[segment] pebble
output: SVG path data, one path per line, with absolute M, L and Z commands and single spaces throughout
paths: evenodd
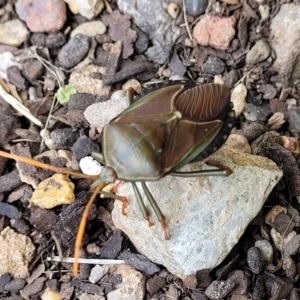
M 20 218 L 20 213 L 18 209 L 14 206 L 6 203 L 0 202 L 0 215 L 7 216 L 8 218 L 16 220 Z
M 172 2 L 168 5 L 167 10 L 168 14 L 172 17 L 170 18 L 176 19 L 178 17 L 179 11 L 180 13 L 179 7 L 176 3 Z
M 111 94 L 111 95 L 110 99 L 113 100 L 117 100 L 126 96 L 124 95 L 126 94 L 124 90 L 117 90 L 115 91 Z
M 231 41 L 235 35 L 235 28 L 236 20 L 234 16 L 228 17 L 222 17 L 206 15 L 194 26 L 193 35 L 197 42 L 199 44 L 203 46 L 209 46 L 213 47 L 217 49 L 225 50 L 228 48 Z
M 8 72 L 9 68 L 13 68 L 11 67 L 17 68 L 20 70 L 22 70 L 23 66 L 20 64 L 14 61 L 14 55 L 10 52 L 7 51 L 7 52 L 0 53 L 0 76 L 5 79 L 7 79 L 9 76 Z M 1 40 L 1 36 L 0 34 L 0 38 Z
M 39 183 L 39 184 L 33 193 L 31 198 L 30 198 L 29 202 L 40 207 L 41 208 L 50 209 L 59 205 L 67 204 L 71 204 L 75 199 L 74 190 L 74 184 L 70 180 L 67 175 L 61 174 L 55 174 L 47 179 Z
M 260 250 L 256 247 L 251 247 L 247 252 L 247 260 L 248 266 L 253 273 L 258 274 L 262 272 L 264 264 Z
M 276 112 L 276 113 L 272 115 L 270 119 L 268 120 L 267 125 L 270 129 L 271 130 L 276 130 L 280 129 L 285 122 L 285 118 L 283 113 L 281 112 Z
M 31 0 L 17 0 L 15 7 L 17 13 L 20 19 L 26 22 L 27 27 L 33 32 L 52 32 L 60 30 L 64 25 L 66 21 L 67 16 L 66 11 L 66 3 L 62 0 L 45 0 L 41 1 Z
M 223 73 L 225 69 L 225 64 L 220 58 L 213 56 L 209 56 L 208 58 L 202 67 L 202 72 L 205 74 L 209 74 L 214 75 Z
M 109 266 L 107 265 L 99 266 L 101 265 L 97 265 L 91 269 L 91 272 L 89 277 L 89 281 L 94 284 L 101 279 L 104 275 L 108 273 L 109 269 Z
M 12 66 L 7 69 L 7 77 L 8 81 L 14 85 L 19 89 L 21 90 L 25 90 L 26 88 L 26 81 L 24 77 L 22 75 L 20 69 L 16 66 Z M 1 57 L 0 60 L 1 62 Z
M 86 157 L 85 157 L 80 160 L 79 165 L 82 172 L 83 173 L 89 175 L 99 175 L 101 172 L 101 168 L 102 170 L 100 163 L 99 163 L 90 156 Z
M 225 143 L 228 146 L 243 152 L 251 154 L 251 148 L 247 139 L 245 136 L 238 134 L 231 133 Z
M 83 135 L 84 136 L 79 137 L 72 147 L 72 151 L 76 157 L 79 160 L 91 154 L 91 152 L 95 151 L 99 151 L 99 147 L 92 142 L 87 136 Z
M 1 260 L 0 269 L 0 275 L 3 275 L 5 273 L 9 273 L 15 278 L 24 278 L 29 276 L 29 265 L 34 256 L 35 248 L 29 237 L 21 234 L 16 233 L 8 227 L 7 227 L 1 231 L 0 236 L 0 262 Z
M 300 10 L 300 6 L 295 3 L 289 3 L 281 5 L 280 9 L 276 15 L 271 19 L 270 30 L 270 35 L 272 38 L 270 41 L 271 48 L 276 52 L 276 59 L 271 68 L 272 71 L 277 71 L 276 81 L 280 81 L 282 77 L 284 81 L 288 81 L 291 86 L 294 82 L 294 81 L 299 79 L 300 69 L 300 65 L 295 58 L 300 56 L 300 33 L 299 28 Z
M 186 0 L 186 10 L 187 14 L 192 16 L 197 17 L 203 14 L 205 11 L 208 5 L 208 0 Z
M 296 108 L 292 108 L 288 110 L 287 115 L 288 113 L 289 128 L 291 132 L 299 132 L 300 130 L 300 108 L 298 107 Z
M 76 141 L 78 137 L 78 133 L 70 128 L 59 128 L 61 129 L 56 129 L 52 131 L 50 135 L 51 139 L 52 140 L 55 147 L 55 149 L 68 149 L 72 147 Z
M 220 299 L 224 298 L 233 290 L 235 285 L 233 281 L 230 279 L 226 280 L 216 280 L 211 283 L 206 289 L 205 291 L 205 295 L 209 297 L 211 299 Z
M 25 279 L 19 278 L 17 278 L 10 281 L 10 282 L 5 285 L 4 289 L 11 292 L 17 292 L 22 289 L 24 288 L 24 287 L 27 283 Z
M 265 60 L 269 57 L 271 53 L 271 49 L 268 43 L 264 40 L 260 40 L 255 43 L 255 44 L 246 55 L 246 63 L 250 65 L 254 65 Z
M 44 300 L 60 300 L 62 299 L 59 292 L 54 291 L 52 290 L 48 287 L 47 287 L 42 295 L 41 294 L 41 299 Z
M 231 96 L 231 101 L 233 102 L 235 114 L 236 114 L 236 117 L 240 116 L 244 109 L 246 105 L 246 102 L 247 90 L 244 84 L 240 83 L 233 89 Z
M 18 47 L 19 46 L 25 41 L 27 36 L 29 32 L 25 25 L 18 19 L 14 19 L 1 24 L 0 25 L 0 43 L 6 44 L 7 45 L 14 46 Z
M 147 35 L 142 31 L 138 28 L 136 27 L 132 28 L 137 32 L 137 40 L 136 40 L 134 45 L 135 51 L 139 54 L 140 54 L 146 51 L 148 47 L 149 41 L 149 39 Z
M 89 37 L 95 37 L 93 36 L 104 34 L 106 31 L 106 27 L 103 22 L 99 21 L 93 21 L 89 22 L 86 22 L 79 25 L 71 32 L 71 38 L 75 37 L 76 34 L 82 34 Z
M 89 48 L 89 39 L 86 35 L 78 34 L 73 38 L 69 40 L 67 44 L 62 47 L 58 55 L 57 60 L 58 64 L 62 67 L 68 69 L 72 68 L 76 65 L 85 57 L 88 52 Z
M 56 49 L 62 47 L 66 42 L 66 38 L 64 34 L 60 32 L 56 32 L 52 33 L 49 33 L 46 37 L 46 47 L 50 48 L 51 49 Z
M 269 19 L 270 13 L 270 6 L 266 4 L 264 5 L 260 4 L 262 5 L 259 5 L 259 10 L 261 17 L 260 22 L 263 22 Z
M 68 3 L 69 7 L 73 14 L 79 14 L 88 19 L 91 19 L 99 15 L 101 11 L 102 11 L 104 7 L 104 3 L 103 0 L 95 0 L 91 1 L 81 0 L 65 0 L 66 3 Z
M 140 93 L 142 91 L 142 87 L 140 83 L 136 79 L 132 79 L 130 80 L 129 80 L 125 83 L 122 85 L 122 90 L 125 91 L 129 88 L 131 87 L 132 88 L 138 93 Z
M 273 248 L 270 242 L 266 240 L 259 240 L 255 242 L 255 247 L 259 249 L 261 253 L 262 258 L 269 263 L 272 263 L 273 261 Z
M 29 60 L 26 63 L 22 72 L 23 76 L 32 84 L 35 84 L 36 80 L 37 80 L 44 74 L 45 70 L 45 68 L 43 64 L 38 60 L 34 59 L 35 60 Z
M 125 264 L 121 264 L 116 266 L 115 274 L 121 274 L 122 278 L 122 282 L 116 286 L 115 290 L 108 293 L 107 296 L 107 300 L 124 299 L 128 299 L 143 300 L 145 295 L 145 279 L 142 274 L 131 267 Z

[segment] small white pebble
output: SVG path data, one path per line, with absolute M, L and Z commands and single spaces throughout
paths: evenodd
M 240 115 L 243 111 L 245 107 L 246 103 L 247 90 L 244 84 L 240 83 L 233 89 L 231 96 L 231 101 L 232 101 L 234 106 L 234 110 L 236 114 L 236 117 L 240 116 Z
M 180 11 L 178 5 L 176 3 L 172 2 L 168 5 L 167 9 L 168 13 L 171 17 L 171 18 L 176 19 Z
M 50 131 L 48 130 L 42 129 L 40 132 L 40 136 L 44 138 L 44 141 L 49 150 L 54 149 L 55 149 L 55 145 L 54 145 L 53 141 L 50 136 Z
M 113 100 L 117 100 L 121 98 L 125 97 L 125 91 L 123 90 L 118 90 L 114 91 L 111 95 L 110 99 Z
M 181 76 L 177 75 L 173 75 L 168 79 L 170 80 L 174 80 L 172 81 L 179 80 L 184 80 L 185 78 Z
M 88 156 L 83 158 L 82 158 L 79 163 L 80 168 L 83 173 L 89 175 L 99 175 L 101 172 L 101 165 L 95 160 L 90 156 Z

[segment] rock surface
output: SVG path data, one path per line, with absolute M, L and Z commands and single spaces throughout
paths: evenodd
M 8 227 L 7 227 L 1 231 L 0 240 L 0 276 L 5 273 L 10 273 L 13 277 L 18 278 L 26 278 L 29 274 L 29 264 L 34 256 L 35 247 L 32 243 L 29 237 L 16 233 Z
M 163 7 L 162 1 L 156 1 L 154 6 L 152 0 L 145 1 L 131 0 L 133 1 L 123 0 L 118 0 L 119 9 L 125 14 L 130 15 L 133 19 L 135 24 L 151 39 L 153 46 L 147 49 L 147 54 L 148 58 L 156 63 L 164 64 L 168 60 L 170 51 L 172 46 L 179 36 L 180 32 L 179 28 Z
M 170 240 L 164 240 L 160 224 L 149 208 L 154 226 L 149 227 L 141 214 L 130 183 L 120 184 L 117 194 L 128 197 L 129 203 L 126 217 L 121 214 L 121 204 L 117 200 L 112 215 L 115 226 L 124 231 L 140 252 L 156 263 L 164 265 L 172 273 L 182 278 L 195 273 L 199 270 L 216 267 L 223 260 L 238 241 L 249 223 L 258 213 L 272 189 L 281 177 L 282 173 L 272 161 L 262 157 L 249 155 L 227 147 L 223 147 L 210 158 L 230 167 L 234 173 L 228 177 L 179 178 L 168 176 L 158 181 L 147 182 L 148 187 L 157 201 L 166 218 L 170 236 Z M 211 168 L 200 162 L 184 167 L 185 171 L 193 170 L 201 168 L 207 169 Z
M 119 299 L 126 300 L 143 300 L 145 295 L 145 279 L 141 273 L 135 270 L 130 266 L 125 264 L 121 264 L 116 266 L 115 274 L 121 274 L 122 278 L 122 282 L 116 286 L 116 290 L 111 291 L 107 295 L 107 300 L 115 300 Z
M 272 19 L 270 27 L 270 40 L 271 46 L 275 51 L 276 55 L 276 59 L 273 65 L 273 69 L 279 72 L 279 77 L 289 81 L 291 85 L 295 80 L 299 78 L 300 74 L 300 64 L 296 62 L 298 62 L 300 55 L 300 33 L 299 29 L 300 23 L 300 6 L 295 4 L 290 3 L 282 5 L 279 11 L 276 16 Z

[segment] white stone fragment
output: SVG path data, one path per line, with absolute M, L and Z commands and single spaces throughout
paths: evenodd
M 99 175 L 101 172 L 101 167 L 100 163 L 99 163 L 90 156 L 88 156 L 83 158 L 82 158 L 79 163 L 80 168 L 82 172 L 83 173 L 89 175 Z
M 96 265 L 96 266 L 92 268 L 89 278 L 89 281 L 94 284 L 102 278 L 109 270 L 109 266 L 107 265 L 99 266 L 101 265 Z
M 240 115 L 243 111 L 245 107 L 246 103 L 247 90 L 244 84 L 240 83 L 233 89 L 231 96 L 231 101 L 233 102 L 235 114 L 236 114 L 236 117 L 240 116 Z
M 101 102 L 90 105 L 84 112 L 85 117 L 92 127 L 103 127 L 124 110 L 127 108 L 126 98 L 124 96 L 123 98 L 105 101 L 106 102 Z
M 112 213 L 113 221 L 116 227 L 124 231 L 139 251 L 153 261 L 164 266 L 172 273 L 182 278 L 195 273 L 199 270 L 213 268 L 222 262 L 239 239 L 248 225 L 261 209 L 269 194 L 282 175 L 276 164 L 269 159 L 240 152 L 225 146 L 209 158 L 230 167 L 234 172 L 228 177 L 214 177 L 180 178 L 167 175 L 160 180 L 146 183 L 164 214 L 166 218 L 170 239 L 164 240 L 162 228 L 145 198 L 138 182 L 141 193 L 150 212 L 150 218 L 154 225 L 150 227 L 140 211 L 130 182 L 118 186 L 118 194 L 127 197 L 128 201 L 127 216 L 123 216 L 121 212 L 122 203 L 115 201 L 115 207 Z M 203 169 L 213 169 L 200 162 L 184 166 L 184 170 L 189 171 Z

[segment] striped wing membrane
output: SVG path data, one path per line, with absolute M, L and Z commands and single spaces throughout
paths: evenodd
M 165 172 L 177 169 L 194 160 L 210 145 L 221 130 L 230 108 L 230 91 L 226 86 L 214 84 L 209 84 L 205 85 L 197 85 L 182 92 L 174 100 L 174 108 L 182 113 L 182 118 L 169 136 L 164 149 L 163 156 L 164 168 Z

